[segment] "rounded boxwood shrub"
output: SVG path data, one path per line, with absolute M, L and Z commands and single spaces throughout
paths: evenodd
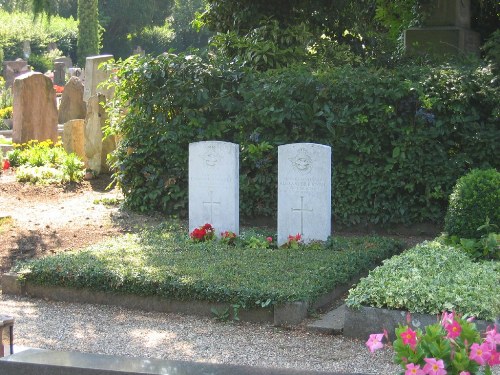
M 461 177 L 457 182 L 450 197 L 448 210 L 445 219 L 445 230 L 449 236 L 457 236 L 461 238 L 479 238 L 484 232 L 476 230 L 481 226 L 489 219 L 490 227 L 497 229 L 500 224 L 500 173 L 494 169 L 481 170 L 477 169 Z

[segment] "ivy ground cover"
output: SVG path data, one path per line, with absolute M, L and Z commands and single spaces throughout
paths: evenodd
M 13 269 L 20 273 L 22 279 L 42 285 L 54 285 L 119 293 L 129 293 L 148 296 L 154 295 L 184 300 L 201 300 L 236 303 L 247 308 L 262 307 L 289 301 L 312 300 L 342 284 L 402 250 L 402 243 L 388 238 L 378 237 L 345 238 L 336 237 L 326 243 L 290 248 L 267 249 L 255 246 L 232 246 L 222 241 L 195 242 L 190 239 L 186 229 L 176 222 L 169 222 L 133 235 L 127 235 L 78 251 L 68 252 L 19 264 Z

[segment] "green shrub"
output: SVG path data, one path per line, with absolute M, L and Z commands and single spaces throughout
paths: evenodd
M 456 236 L 460 238 L 480 238 L 483 233 L 477 229 L 488 221 L 491 226 L 498 229 L 500 225 L 500 173 L 494 169 L 482 170 L 476 169 L 461 178 L 457 181 L 449 200 L 449 205 L 445 220 L 445 225 L 444 230 L 450 236 Z
M 0 109 L 0 119 L 8 119 L 12 118 L 13 112 L 13 107 L 11 106 L 9 107 L 5 107 L 7 108 Z
M 374 270 L 354 288 L 350 290 L 349 295 L 346 301 L 347 305 L 354 308 L 361 306 L 406 310 L 415 313 L 439 314 L 444 310 L 453 311 L 482 319 L 494 320 L 500 312 L 500 262 L 487 262 L 475 263 L 464 253 L 458 249 L 435 242 L 425 242 L 388 260 Z
M 365 237 L 354 240 L 349 238 L 336 238 L 337 251 L 323 248 L 311 250 L 304 246 L 299 249 L 273 249 L 230 246 L 220 241 L 194 242 L 188 237 L 187 230 L 173 222 L 133 235 L 123 236 L 77 252 L 66 253 L 31 261 L 16 266 L 26 280 L 43 285 L 57 285 L 120 293 L 130 293 L 140 295 L 149 295 L 186 300 L 192 299 L 236 303 L 249 308 L 265 305 L 272 305 L 288 301 L 313 300 L 320 295 L 330 291 L 336 286 L 344 284 L 364 270 L 370 269 L 381 260 L 401 251 L 402 245 L 395 240 L 378 237 Z
M 13 106 L 13 97 L 11 88 L 7 88 L 5 85 L 5 80 L 0 75 L 0 109 Z
M 28 59 L 28 64 L 32 67 L 34 71 L 38 72 L 45 73 L 50 70 L 53 70 L 54 66 L 54 62 L 48 57 L 44 55 L 39 55 L 31 54 L 29 58 Z
M 132 50 L 137 46 L 141 46 L 145 50 L 147 54 L 158 55 L 167 51 L 170 49 L 170 44 L 174 36 L 174 32 L 167 24 L 163 26 L 155 26 L 147 27 L 143 29 L 132 37 L 130 41 L 130 46 Z
M 245 69 L 233 61 L 216 60 L 221 57 L 165 54 L 157 57 L 131 58 L 117 65 L 115 97 L 109 108 L 113 129 L 123 137 L 114 155 L 116 178 L 124 192 L 127 206 L 140 211 L 156 210 L 183 215 L 187 213 L 188 163 L 188 145 L 192 142 L 207 140 L 231 141 L 240 145 L 240 215 L 245 216 L 276 215 L 277 145 L 299 142 L 314 142 L 332 146 L 333 154 L 332 198 L 333 216 L 337 224 L 408 224 L 424 222 L 442 223 L 451 191 L 457 178 L 472 168 L 500 167 L 500 159 L 496 157 L 500 136 L 500 94 L 495 85 L 494 73 L 486 66 L 404 66 L 389 70 L 366 67 L 322 67 L 319 71 L 305 65 L 260 72 Z

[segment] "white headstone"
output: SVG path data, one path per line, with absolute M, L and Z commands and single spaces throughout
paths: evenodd
M 108 61 L 113 59 L 113 55 L 101 55 L 97 56 L 86 57 L 85 73 L 85 79 L 84 94 L 83 98 L 86 103 L 89 98 L 99 93 L 105 95 L 107 99 L 111 98 L 112 94 L 110 90 L 97 86 L 101 83 L 107 80 L 109 76 L 109 73 L 102 69 L 98 69 L 100 64 Z
M 316 240 L 326 241 L 331 232 L 331 147 L 318 144 L 303 143 L 278 146 L 278 246 L 287 242 L 288 236 L 300 233 L 305 243 Z
M 230 231 L 239 234 L 239 148 L 237 144 L 219 141 L 206 141 L 189 144 L 189 228 L 190 232 L 194 229 L 207 223 L 211 224 L 215 229 L 216 235 L 220 236 L 221 232 Z

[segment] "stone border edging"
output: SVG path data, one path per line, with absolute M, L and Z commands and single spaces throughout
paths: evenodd
M 128 294 L 116 294 L 107 292 L 93 291 L 86 289 L 76 289 L 57 286 L 37 285 L 29 282 L 21 283 L 18 279 L 17 274 L 8 273 L 1 275 L 2 294 L 25 296 L 60 301 L 120 306 L 126 308 L 171 313 L 175 313 L 213 317 L 213 308 L 220 312 L 229 309 L 230 319 L 234 319 L 232 304 L 225 303 L 202 301 L 184 301 L 155 296 L 140 296 Z M 361 277 L 357 277 L 348 283 L 337 287 L 330 292 L 318 297 L 314 302 L 304 301 L 292 302 L 267 308 L 243 309 L 238 310 L 238 318 L 242 321 L 261 323 L 270 323 L 276 326 L 291 325 L 299 325 L 308 315 L 309 308 L 319 309 L 332 303 L 343 295 Z
M 345 313 L 345 321 L 343 331 L 343 336 L 364 340 L 368 339 L 369 335 L 375 333 L 379 333 L 386 329 L 389 335 L 389 338 L 392 342 L 395 338 L 395 330 L 399 324 L 405 325 L 407 312 L 400 310 L 392 310 L 379 308 L 367 307 L 362 306 L 358 311 L 347 307 Z M 411 323 L 410 325 L 412 329 L 423 328 L 439 321 L 439 316 L 435 315 L 415 313 L 411 313 Z M 480 332 L 484 332 L 488 326 L 493 327 L 495 322 L 480 320 L 475 320 L 476 326 Z

